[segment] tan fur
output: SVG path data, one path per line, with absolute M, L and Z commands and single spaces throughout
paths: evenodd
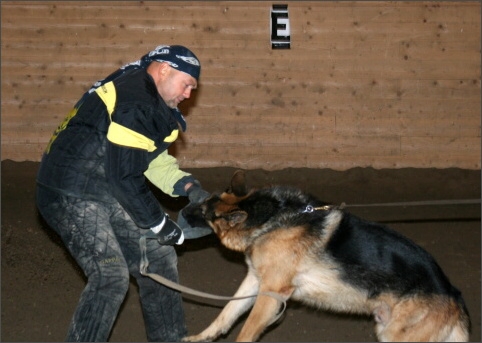
M 465 314 L 461 313 L 459 306 L 451 299 L 441 296 L 434 295 L 432 296 L 417 296 L 406 299 L 398 299 L 392 296 L 383 296 L 379 299 L 390 308 L 391 314 L 387 322 L 378 322 L 376 328 L 377 335 L 381 341 L 422 341 L 426 342 L 443 341 L 468 341 L 468 318 L 465 318 Z M 463 317 L 462 324 L 465 320 L 465 325 L 461 325 L 460 317 Z

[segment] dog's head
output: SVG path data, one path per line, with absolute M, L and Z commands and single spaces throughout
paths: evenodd
M 298 226 L 304 224 L 308 220 L 319 220 L 322 214 L 316 214 L 310 215 L 310 219 L 305 218 L 301 215 L 308 205 L 316 206 L 320 204 L 317 200 L 292 187 L 274 186 L 268 186 L 257 189 L 253 188 L 248 190 L 245 180 L 245 175 L 243 171 L 236 171 L 232 177 L 230 186 L 224 193 L 214 193 L 201 204 L 192 209 L 188 215 L 191 219 L 187 218 L 190 224 L 196 219 L 211 227 L 223 245 L 232 250 L 243 251 L 256 240 L 267 233 L 277 228 L 282 227 Z
M 239 170 L 234 173 L 232 178 L 230 187 L 224 192 L 220 194 L 213 193 L 201 206 L 204 218 L 208 223 L 213 224 L 219 219 L 221 219 L 228 222 L 231 227 L 243 221 L 246 214 L 241 211 L 238 206 L 239 202 L 245 198 L 248 194 L 245 182 L 245 176 L 243 171 Z
M 245 246 L 242 232 L 245 228 L 245 224 L 248 218 L 248 212 L 239 207 L 239 203 L 248 197 L 254 190 L 248 192 L 245 180 L 245 175 L 243 171 L 239 170 L 233 174 L 230 186 L 226 191 L 220 194 L 215 192 L 201 204 L 189 209 L 185 216 L 190 224 L 197 223 L 197 226 L 202 221 L 210 226 L 216 235 L 220 238 L 221 242 L 229 248 L 235 250 L 243 250 Z

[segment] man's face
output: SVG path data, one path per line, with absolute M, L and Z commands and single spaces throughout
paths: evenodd
M 166 64 L 165 63 L 161 72 L 161 76 L 156 84 L 158 92 L 169 107 L 173 108 L 177 108 L 179 103 L 190 97 L 191 91 L 197 87 L 197 82 L 195 78 L 188 74 L 175 69 Z

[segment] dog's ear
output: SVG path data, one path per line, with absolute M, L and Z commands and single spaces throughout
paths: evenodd
M 245 178 L 245 172 L 242 170 L 237 170 L 233 175 L 232 179 L 231 180 L 231 186 L 230 191 L 236 195 L 236 196 L 241 197 L 247 195 L 247 188 Z
M 247 212 L 243 211 L 236 211 L 226 214 L 225 218 L 227 221 L 230 227 L 234 227 L 234 226 L 243 222 L 247 219 L 248 215 Z

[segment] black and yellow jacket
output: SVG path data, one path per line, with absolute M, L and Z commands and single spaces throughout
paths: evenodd
M 154 81 L 145 69 L 136 69 L 127 72 L 120 77 L 100 87 L 72 110 L 53 135 L 42 159 L 37 179 L 38 184 L 70 196 L 107 202 L 118 201 L 129 214 L 139 227 L 148 228 L 155 226 L 161 222 L 165 214 L 146 182 L 146 177 L 165 193 L 174 196 L 185 195 L 184 185 L 195 180 L 190 174 L 179 169 L 176 159 L 167 153 L 167 148 L 178 136 L 179 125 L 175 115 L 158 94 Z

